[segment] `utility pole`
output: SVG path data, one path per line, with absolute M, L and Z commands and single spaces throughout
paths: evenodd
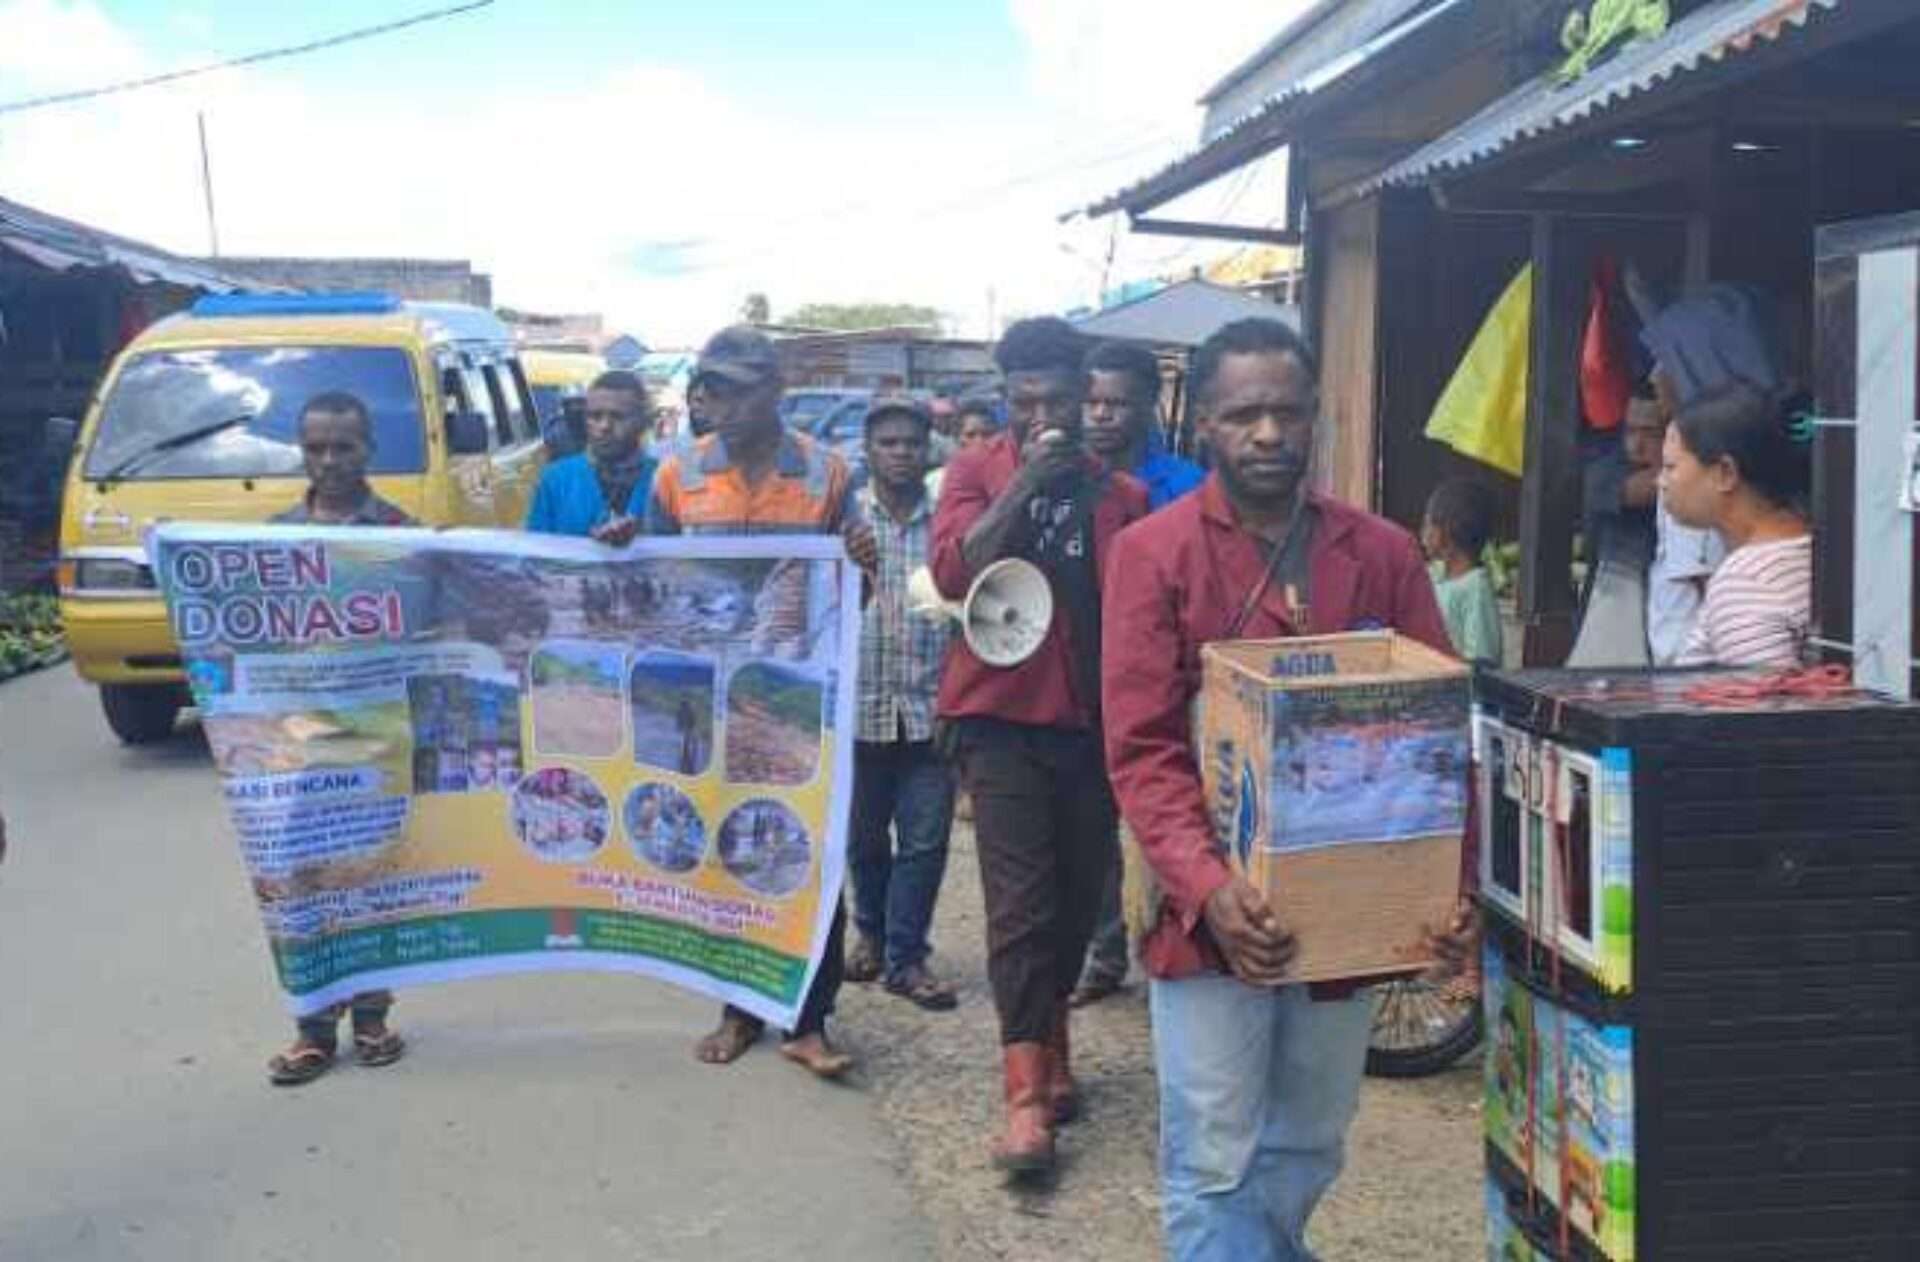
M 202 179 L 210 243 L 210 257 L 219 258 L 220 251 L 212 183 L 204 111 L 197 113 L 198 132 L 200 149 Z
M 1105 255 L 1100 266 L 1099 289 L 1094 306 L 1097 311 L 1104 307 L 1109 287 L 1110 276 L 1117 250 L 1119 221 L 1117 217 L 1110 217 L 1110 230 Z

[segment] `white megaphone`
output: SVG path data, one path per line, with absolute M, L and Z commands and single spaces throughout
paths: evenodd
M 990 565 L 976 577 L 963 601 L 951 602 L 941 597 L 929 571 L 922 567 L 908 579 L 908 604 L 921 612 L 937 612 L 958 622 L 967 645 L 983 662 L 996 667 L 1014 667 L 1032 656 L 1045 638 L 1053 617 L 1053 596 L 1045 574 L 1030 562 L 1017 558 L 1005 558 Z

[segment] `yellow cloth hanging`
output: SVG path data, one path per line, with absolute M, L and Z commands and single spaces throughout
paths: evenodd
M 1440 398 L 1425 428 L 1426 435 L 1469 457 L 1517 477 L 1523 472 L 1533 280 L 1532 264 L 1522 268 L 1488 314 Z

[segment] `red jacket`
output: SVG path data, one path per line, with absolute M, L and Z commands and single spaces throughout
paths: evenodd
M 1094 698 L 1076 698 L 1063 617 L 1057 614 L 1045 640 L 1034 654 L 1015 668 L 996 668 L 983 663 L 958 635 L 954 638 L 943 671 L 935 709 L 942 718 L 985 717 L 1038 726 L 1088 727 Z M 979 450 L 961 452 L 948 464 L 934 520 L 930 568 L 937 588 L 949 600 L 963 599 L 978 572 L 966 562 L 961 545 L 966 535 L 1013 478 L 1019 466 L 1019 451 L 1011 436 L 1004 433 Z M 1105 492 L 1095 507 L 1091 522 L 1096 573 L 1105 573 L 1106 558 L 1116 533 L 1148 512 L 1145 487 L 1130 475 L 1112 472 Z M 1090 472 L 1104 468 L 1089 456 Z
M 1206 900 L 1232 874 L 1224 852 L 1216 842 L 1191 746 L 1190 705 L 1201 684 L 1200 646 L 1227 638 L 1229 628 L 1266 568 L 1266 556 L 1254 538 L 1236 523 L 1216 473 L 1200 489 L 1123 532 L 1112 547 L 1104 596 L 1103 696 L 1108 766 L 1120 807 L 1166 894 L 1160 921 L 1148 934 L 1142 959 L 1150 975 L 1170 979 L 1225 965 L 1200 916 Z M 1318 514 L 1308 553 L 1307 627 L 1293 626 L 1282 584 L 1273 583 L 1234 639 L 1258 639 L 1381 628 L 1393 629 L 1449 654 L 1453 652 L 1420 551 L 1408 532 L 1382 518 L 1314 494 L 1309 501 Z M 1323 998 L 1351 988 L 1315 987 Z

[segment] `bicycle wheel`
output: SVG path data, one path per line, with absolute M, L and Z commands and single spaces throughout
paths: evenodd
M 1477 1047 L 1483 1035 L 1482 1009 L 1476 996 L 1417 978 L 1376 986 L 1374 1023 L 1365 1065 L 1367 1075 L 1386 1078 L 1418 1078 L 1442 1072 Z

